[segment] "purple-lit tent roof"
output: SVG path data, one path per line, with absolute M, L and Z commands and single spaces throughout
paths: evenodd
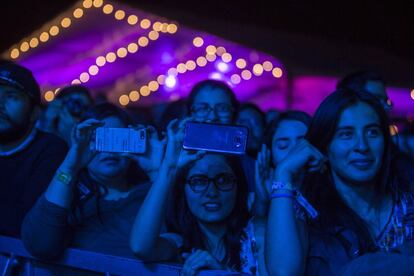
M 241 102 L 253 99 L 265 109 L 272 107 L 284 109 L 285 81 L 283 65 L 274 57 L 225 40 L 216 36 L 191 29 L 166 19 L 114 2 L 88 1 L 83 1 L 53 20 L 24 40 L 30 44 L 33 38 L 39 38 L 40 44 L 24 52 L 20 49 L 17 61 L 31 69 L 44 92 L 52 91 L 80 80 L 95 93 L 104 91 L 111 101 L 127 103 L 127 96 L 132 91 L 140 91 L 140 97 L 136 104 L 151 104 L 179 99 L 186 96 L 195 82 L 208 78 L 222 79 L 232 86 Z M 43 31 L 49 32 L 49 40 L 41 43 Z M 245 68 L 236 66 L 237 59 L 243 59 L 246 63 Z M 193 42 L 196 37 L 202 38 L 202 45 L 197 44 Z M 57 26 L 59 30 L 58 34 L 53 36 L 57 28 L 52 32 L 52 26 Z M 117 55 L 114 62 L 107 61 Z M 136 93 L 130 99 L 136 100 Z M 68 26 L 68 21 L 68 17 L 72 23 Z M 130 100 L 128 104 L 135 104 Z M 38 44 L 32 41 L 33 45 Z M 98 57 L 102 59 L 100 63 Z
M 300 51 L 286 47 L 287 51 L 280 50 L 277 45 L 300 43 L 296 39 L 284 41 L 282 36 L 276 34 L 266 44 L 259 32 L 250 34 L 257 39 L 257 43 L 273 46 L 275 38 L 282 39 L 275 47 L 285 54 L 279 58 L 232 42 L 211 34 L 195 30 L 173 21 L 115 2 L 86 0 L 79 2 L 73 7 L 55 18 L 13 47 L 5 55 L 15 55 L 17 61 L 31 69 L 38 80 L 44 93 L 58 89 L 73 82 L 80 80 L 96 94 L 104 91 L 110 100 L 117 103 L 122 102 L 131 105 L 149 105 L 178 99 L 186 96 L 195 82 L 207 78 L 217 78 L 228 82 L 232 86 L 240 101 L 251 101 L 258 104 L 265 110 L 272 108 L 282 109 L 295 108 L 312 113 L 327 94 L 334 90 L 337 76 L 328 76 L 310 72 L 298 74 L 298 60 L 292 62 L 292 53 L 300 59 Z M 389 87 L 388 92 L 395 106 L 393 115 L 397 117 L 413 116 L 414 102 L 410 96 L 410 89 Z M 210 45 L 215 46 L 218 51 L 205 66 L 194 65 L 198 58 L 203 60 L 208 52 L 215 52 L 206 48 Z M 107 62 L 102 66 L 96 58 L 111 60 L 115 55 L 119 55 L 114 62 Z M 245 68 L 240 69 L 236 64 L 237 59 L 244 59 L 247 63 Z M 203 45 L 197 48 L 192 41 L 197 37 L 203 38 Z M 138 93 L 134 92 L 129 97 L 131 90 L 141 92 L 139 100 L 135 102 Z M 152 38 L 151 32 L 156 33 L 157 39 Z M 139 47 L 135 53 L 136 44 L 144 45 Z M 308 44 L 311 49 L 315 48 L 315 44 Z M 294 76 L 285 73 L 296 71 Z M 224 47 L 227 54 L 223 55 L 223 49 L 218 46 Z M 246 28 L 246 32 L 252 32 L 252 28 Z M 168 80 L 166 86 L 165 78 L 172 75 Z M 175 74 L 174 70 L 184 72 Z M 138 19 L 135 24 L 134 14 Z M 48 37 L 47 42 L 40 42 Z M 286 61 L 283 65 L 280 60 Z

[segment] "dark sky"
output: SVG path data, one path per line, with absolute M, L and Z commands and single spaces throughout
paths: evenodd
M 274 1 L 246 1 L 224 0 L 218 1 L 196 0 L 192 1 L 130 0 L 121 0 L 121 2 L 143 9 L 197 28 L 203 29 L 214 33 L 214 29 L 209 30 L 208 22 L 221 21 L 230 21 L 237 24 L 255 26 L 277 32 L 291 33 L 339 43 L 349 43 L 376 48 L 410 62 L 414 60 L 414 34 L 413 30 L 414 22 L 414 6 L 413 1 L 382 1 L 376 0 L 358 1 L 322 1 L 296 0 Z M 61 12 L 65 10 L 76 2 L 71 0 L 40 1 L 16 0 L 5 2 L 1 10 L 0 23 L 2 27 L 0 31 L 1 36 L 0 51 L 5 50 Z M 193 17 L 185 17 L 184 14 L 191 14 Z

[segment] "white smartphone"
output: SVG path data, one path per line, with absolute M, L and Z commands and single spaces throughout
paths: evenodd
M 101 127 L 96 129 L 95 136 L 95 143 L 94 148 L 96 151 L 107 152 L 113 152 L 136 153 L 145 153 L 146 149 L 146 140 L 147 136 L 145 128 L 138 130 L 130 128 L 109 128 Z

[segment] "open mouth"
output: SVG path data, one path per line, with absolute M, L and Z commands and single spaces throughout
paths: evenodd
M 203 204 L 203 207 L 208 211 L 217 211 L 221 209 L 221 204 L 216 202 L 207 202 Z

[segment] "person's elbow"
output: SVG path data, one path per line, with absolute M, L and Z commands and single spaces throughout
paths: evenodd
M 135 256 L 139 259 L 143 261 L 152 261 L 151 254 L 151 246 L 149 246 L 142 243 L 144 242 L 138 241 L 137 241 L 131 238 L 130 243 L 130 247 Z

